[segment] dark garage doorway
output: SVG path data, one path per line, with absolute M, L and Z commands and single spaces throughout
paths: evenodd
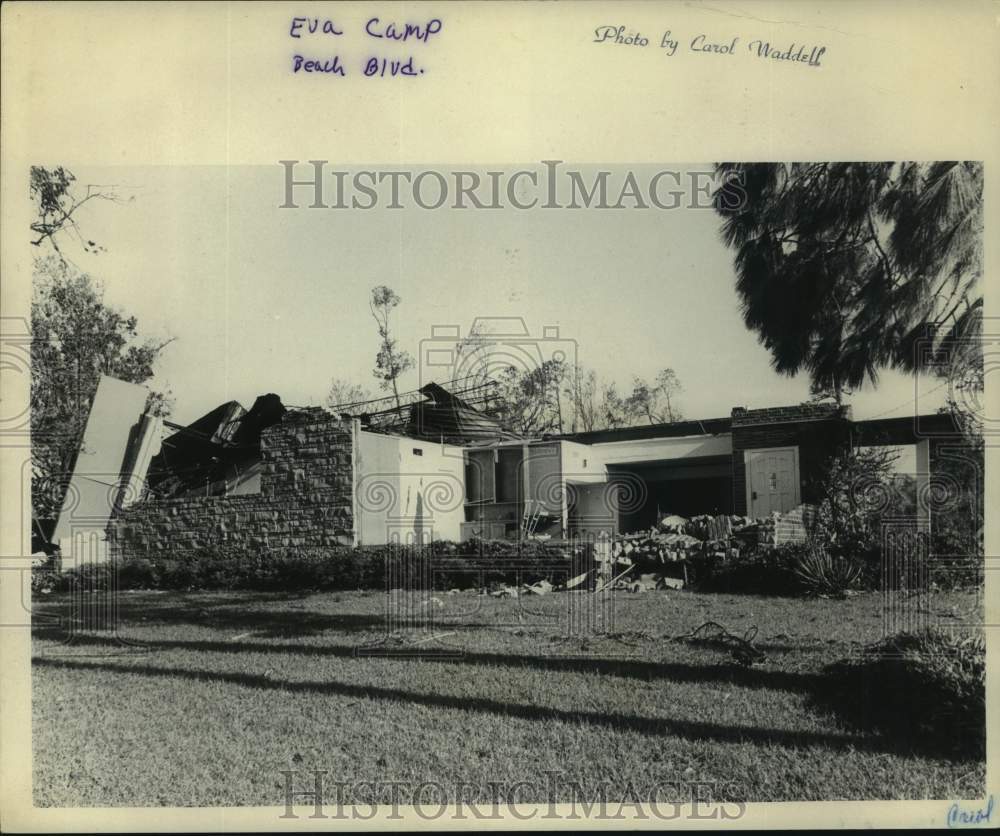
M 637 479 L 645 485 L 644 497 L 629 507 L 621 509 L 619 515 L 619 530 L 623 533 L 652 528 L 664 514 L 676 514 L 687 517 L 703 514 L 733 514 L 733 485 L 731 455 L 609 466 L 609 480 L 619 476 L 630 481 Z

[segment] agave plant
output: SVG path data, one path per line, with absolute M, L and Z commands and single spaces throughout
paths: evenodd
M 862 565 L 847 558 L 832 556 L 825 548 L 815 545 L 801 551 L 793 558 L 792 571 L 805 591 L 811 594 L 842 597 L 857 584 L 862 572 Z

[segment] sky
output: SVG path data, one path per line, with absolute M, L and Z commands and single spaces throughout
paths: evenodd
M 137 317 L 142 336 L 175 339 L 163 352 L 151 387 L 171 389 L 175 399 L 173 420 L 186 423 L 233 398 L 249 407 L 257 395 L 275 391 L 287 405 L 322 405 L 332 378 L 344 378 L 377 390 L 372 373 L 378 337 L 366 303 L 373 285 L 388 284 L 403 299 L 392 320 L 400 347 L 425 359 L 437 326 L 456 326 L 465 334 L 476 317 L 518 317 L 541 346 L 557 345 L 602 377 L 626 389 L 634 376 L 652 379 L 661 368 L 672 367 L 683 385 L 679 406 L 686 418 L 726 417 L 734 406 L 760 407 L 798 403 L 808 398 L 809 379 L 775 374 L 768 353 L 741 321 L 731 253 L 720 240 L 718 216 L 708 208 L 597 210 L 424 210 L 408 202 L 405 209 L 338 210 L 277 208 L 284 198 L 284 170 L 277 165 L 252 167 L 75 168 L 78 184 L 113 184 L 124 202 L 92 201 L 80 210 L 78 221 L 83 234 L 106 249 L 93 255 L 67 239 L 61 246 L 68 259 L 103 283 L 107 302 Z M 934 412 L 948 392 L 939 381 L 884 371 L 877 386 L 854 393 L 849 400 L 856 418 L 911 415 L 919 392 L 919 412 Z M 425 366 L 400 382 L 406 390 L 435 377 Z M 662 168 L 711 171 L 711 165 L 638 167 L 647 174 Z

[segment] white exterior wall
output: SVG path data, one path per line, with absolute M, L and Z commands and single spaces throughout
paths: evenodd
M 574 534 L 606 532 L 613 535 L 618 529 L 618 518 L 617 499 L 620 492 L 612 489 L 607 482 L 597 484 L 573 484 L 570 489 L 575 502 L 569 516 L 569 530 Z
M 592 445 L 586 445 L 575 442 L 561 441 L 561 451 L 562 469 L 565 481 L 575 484 L 588 483 L 603 483 L 608 479 L 603 454 Z
M 53 535 L 53 541 L 58 543 L 64 539 L 71 544 L 76 533 L 96 532 L 103 536 L 123 488 L 123 480 L 134 492 L 140 487 L 146 473 L 139 475 L 138 484 L 129 484 L 129 473 L 122 473 L 123 464 L 136 445 L 132 437 L 133 428 L 140 424 L 150 429 L 142 418 L 148 392 L 145 387 L 101 375 L 87 421 L 80 449 Z M 146 433 L 147 445 L 152 442 L 152 434 Z M 145 462 L 148 467 L 148 455 Z
M 355 458 L 355 527 L 359 544 L 367 545 L 384 544 L 397 537 L 403 543 L 434 539 L 460 540 L 460 525 L 464 520 L 464 473 L 463 448 L 363 431 L 357 431 Z
M 732 439 L 731 434 L 686 436 L 671 438 L 629 440 L 598 443 L 588 446 L 605 465 L 676 460 L 691 457 L 732 455 Z

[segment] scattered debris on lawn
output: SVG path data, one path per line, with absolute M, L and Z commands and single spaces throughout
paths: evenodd
M 421 644 L 428 642 L 433 641 L 456 635 L 457 631 L 450 631 L 452 632 L 443 633 L 429 636 L 409 642 L 409 646 Z
M 643 574 L 636 580 L 631 581 L 628 586 L 628 591 L 633 593 L 650 591 L 662 588 L 662 577 L 651 573 Z
M 610 580 L 599 584 L 597 588 L 593 591 L 596 593 L 604 591 L 611 588 L 615 588 L 616 584 L 620 583 L 622 578 L 631 571 L 634 567 L 630 564 L 625 570 Z
M 531 594 L 542 595 L 548 594 L 550 592 L 555 588 L 553 586 L 548 580 L 544 579 L 535 584 L 525 587 L 524 591 Z
M 752 645 L 758 633 L 758 626 L 752 625 L 741 637 L 733 634 L 716 621 L 707 621 L 688 633 L 672 637 L 671 641 L 686 641 L 728 650 L 733 656 L 736 661 L 745 666 L 749 666 L 765 661 L 767 655 Z

